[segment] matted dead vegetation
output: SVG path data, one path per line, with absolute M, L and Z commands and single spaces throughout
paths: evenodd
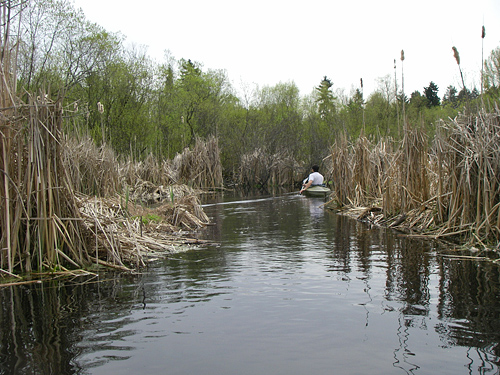
M 496 108 L 489 112 L 482 111 L 475 115 L 461 115 L 440 124 L 438 134 L 430 145 L 426 136 L 420 129 L 405 128 L 403 140 L 400 144 L 386 138 L 373 146 L 365 137 L 361 137 L 353 144 L 349 144 L 345 138 L 340 138 L 331 150 L 332 176 L 337 176 L 334 181 L 334 195 L 328 207 L 335 207 L 361 220 L 367 220 L 376 224 L 396 228 L 407 233 L 435 238 L 456 238 L 499 250 L 500 235 L 500 110 Z
M 148 260 L 163 256 L 167 253 L 176 252 L 183 249 L 182 245 L 189 245 L 203 243 L 204 241 L 188 237 L 182 234 L 180 230 L 191 231 L 201 228 L 209 223 L 208 217 L 204 213 L 196 196 L 187 196 L 181 199 L 175 204 L 167 203 L 153 209 L 131 204 L 125 211 L 120 198 L 98 198 L 80 195 L 77 199 L 84 230 L 90 238 L 95 239 L 95 255 L 91 256 L 92 260 L 102 265 L 131 272 L 130 265 L 136 268 L 143 267 Z
M 3 276 L 16 277 L 16 274 L 82 268 L 95 264 L 126 270 L 144 266 L 149 258 L 176 251 L 183 245 L 203 242 L 186 237 L 186 233 L 193 231 L 208 224 L 208 219 L 202 209 L 195 190 L 190 186 L 175 184 L 177 173 L 168 162 L 158 162 L 151 157 L 140 163 L 120 162 L 107 146 L 96 147 L 91 141 L 76 142 L 64 138 L 61 130 L 63 121 L 62 110 L 59 102 L 52 102 L 43 96 L 31 97 L 29 103 L 17 102 L 8 113 L 4 109 L 0 125 L 0 150 L 2 170 L 2 183 L 0 187 L 1 237 L 0 270 Z M 154 202 L 158 205 L 154 209 L 147 205 Z
M 20 273 L 66 272 L 67 268 L 80 269 L 96 264 L 127 270 L 145 265 L 147 259 L 159 252 L 167 253 L 184 244 L 200 242 L 186 237 L 185 233 L 206 225 L 208 220 L 200 205 L 195 187 L 222 186 L 222 172 L 217 141 L 213 138 L 207 141 L 197 140 L 194 150 L 186 150 L 173 161 L 159 160 L 151 155 L 143 161 L 119 160 L 111 148 L 104 144 L 97 148 L 90 139 L 74 139 L 63 135 L 63 116 L 62 99 L 52 101 L 49 94 L 41 93 L 37 95 L 24 94 L 28 99 L 23 102 L 16 95 L 16 83 L 17 41 L 10 42 L 11 5 L 0 7 L 0 14 L 5 22 L 0 27 L 0 213 L 0 277 L 18 278 Z M 153 208 L 147 207 L 152 203 L 157 205 Z

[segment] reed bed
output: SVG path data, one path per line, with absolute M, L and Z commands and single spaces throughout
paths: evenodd
M 291 154 L 287 151 L 283 150 L 273 154 L 269 154 L 264 150 L 259 148 L 251 152 L 242 156 L 240 162 L 238 182 L 243 186 L 248 187 L 290 186 L 293 186 L 296 181 L 301 179 L 298 173 L 301 169 L 299 164 Z
M 393 194 L 391 189 L 397 176 L 396 170 L 392 167 L 395 154 L 390 152 L 393 141 L 384 139 L 374 146 L 367 138 L 362 135 L 351 145 L 346 136 L 342 134 L 332 147 L 330 161 L 332 170 L 329 174 L 332 176 L 335 201 L 341 206 L 359 207 L 382 198 L 383 195 Z
M 195 145 L 192 150 L 186 148 L 181 154 L 176 155 L 173 161 L 173 168 L 177 173 L 177 181 L 198 188 L 223 188 L 222 166 L 220 160 L 220 151 L 217 138 L 211 137 L 205 141 L 199 138 L 196 139 Z
M 496 111 L 488 112 L 481 112 L 477 116 L 463 115 L 443 125 L 444 132 L 448 136 L 443 140 L 439 139 L 439 152 L 438 159 L 443 160 L 441 174 L 443 178 L 439 205 L 445 208 L 442 215 L 446 222 L 441 231 L 442 235 L 465 231 L 471 233 L 479 242 L 486 241 L 491 238 L 498 242 L 500 238 L 500 111 L 497 106 Z
M 208 224 L 208 219 L 202 209 L 195 190 L 191 187 L 175 183 L 180 173 L 172 168 L 175 163 L 155 160 L 152 156 L 140 163 L 120 162 L 111 149 L 106 146 L 96 147 L 90 140 L 77 142 L 64 136 L 62 132 L 63 111 L 59 101 L 51 102 L 44 94 L 36 97 L 30 96 L 28 103 L 18 102 L 3 111 L 0 120 L 0 146 L 1 182 L 0 190 L 1 230 L 0 275 L 17 278 L 16 274 L 25 273 L 65 272 L 69 269 L 83 268 L 96 264 L 127 271 L 144 266 L 149 258 L 158 256 L 159 252 L 170 253 L 182 246 L 201 242 L 186 238 L 186 233 Z M 203 158 L 211 152 L 210 168 L 217 168 L 218 148 L 210 141 Z M 155 202 L 160 206 L 148 209 L 144 204 Z M 199 176 L 207 164 L 196 169 Z M 210 183 L 207 171 L 203 183 Z M 198 146 L 198 152 L 204 143 L 200 140 Z M 220 183 L 214 178 L 211 183 Z
M 61 139 L 62 111 L 60 102 L 50 102 L 43 95 L 36 98 L 31 96 L 28 103 L 17 103 L 10 116 L 2 115 L 0 138 L 2 174 L 2 183 L 0 188 L 1 230 L 1 240 L 0 267 L 4 273 L 12 275 L 15 269 L 21 272 L 30 272 L 34 269 L 52 268 L 63 261 L 80 266 L 88 260 L 85 241 L 79 229 L 78 207 L 74 198 L 74 190 L 64 165 Z
M 402 142 L 398 143 L 388 139 L 373 145 L 362 136 L 353 144 L 348 143 L 347 138 L 342 136 L 333 146 L 331 154 L 332 166 L 331 174 L 338 177 L 334 180 L 334 193 L 332 202 L 345 208 L 357 208 L 355 216 L 382 225 L 391 226 L 410 233 L 424 234 L 437 238 L 454 237 L 485 245 L 499 246 L 500 233 L 500 112 L 498 108 L 489 112 L 482 111 L 475 115 L 461 115 L 440 124 L 438 134 L 431 143 L 421 129 L 405 126 Z
M 117 158 L 113 150 L 105 144 L 100 147 L 96 147 L 92 139 L 88 137 L 78 139 L 66 136 L 63 136 L 64 148 L 67 152 L 63 153 L 64 161 L 64 166 L 75 190 L 81 193 L 89 195 L 103 197 L 115 194 L 117 192 L 121 191 L 122 181 L 119 168 L 117 168 Z

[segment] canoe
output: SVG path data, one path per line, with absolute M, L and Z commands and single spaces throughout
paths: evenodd
M 302 193 L 305 195 L 311 197 L 325 197 L 332 192 L 329 188 L 322 186 L 311 186 Z

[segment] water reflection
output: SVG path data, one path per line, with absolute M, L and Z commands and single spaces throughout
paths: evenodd
M 227 204 L 206 205 L 206 210 L 216 223 L 203 234 L 222 245 L 178 254 L 154 265 L 141 276 L 107 275 L 107 281 L 79 279 L 0 289 L 0 374 L 56 374 L 166 373 L 240 374 L 273 373 L 301 374 L 306 373 L 327 374 L 334 368 L 344 374 L 416 374 L 439 373 L 499 374 L 500 294 L 498 266 L 491 263 L 454 259 L 439 255 L 444 251 L 435 243 L 409 240 L 390 231 L 371 228 L 350 219 L 323 211 L 322 201 L 291 195 Z

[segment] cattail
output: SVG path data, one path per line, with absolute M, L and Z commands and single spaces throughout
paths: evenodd
M 362 89 L 363 87 L 363 80 L 364 79 L 360 78 L 360 85 Z
M 404 78 L 403 63 L 405 58 L 404 54 L 404 50 L 401 50 L 401 58 L 400 58 L 402 63 L 401 68 L 402 84 L 402 91 L 401 93 L 403 99 L 404 97 L 405 93 L 404 86 Z M 402 101 L 403 115 L 403 125 L 405 125 L 406 124 L 405 119 L 406 119 L 405 110 L 405 102 L 404 100 Z
M 400 118 L 398 100 L 398 94 L 397 75 L 397 70 L 396 59 L 394 59 L 394 74 L 395 94 L 396 105 L 397 115 L 397 121 L 398 137 L 399 139 L 400 131 Z
M 454 45 L 452 48 L 454 56 L 455 59 L 459 68 L 459 70 L 463 86 L 463 89 L 466 90 L 465 84 L 462 71 L 460 65 L 460 56 L 458 51 L 456 47 Z
M 454 45 L 452 48 L 455 60 L 456 60 L 458 66 L 459 64 L 460 66 L 460 58 L 459 53 L 456 47 Z
M 485 28 L 483 24 L 482 29 L 482 53 L 481 62 L 482 60 L 481 69 L 481 98 L 483 94 L 484 84 L 483 80 L 484 72 L 484 44 L 485 32 Z

